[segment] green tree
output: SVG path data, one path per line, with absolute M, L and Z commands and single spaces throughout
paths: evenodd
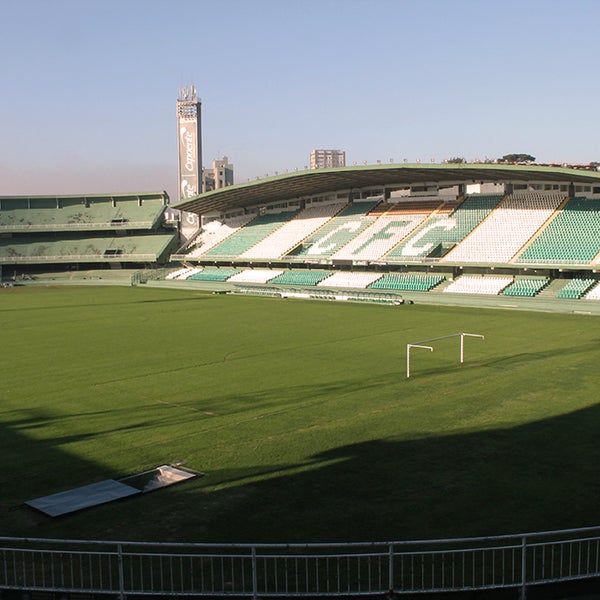
M 535 161 L 535 157 L 529 154 L 521 153 L 513 153 L 511 154 L 505 154 L 502 158 L 498 159 L 498 162 L 507 163 L 530 163 Z

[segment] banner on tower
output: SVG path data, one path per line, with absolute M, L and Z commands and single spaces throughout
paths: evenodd
M 200 167 L 198 159 L 198 139 L 197 124 L 195 120 L 191 120 L 188 122 L 181 120 L 179 130 L 179 165 L 180 171 L 179 176 L 180 188 L 179 193 L 181 199 L 189 199 L 199 194 L 200 171 Z

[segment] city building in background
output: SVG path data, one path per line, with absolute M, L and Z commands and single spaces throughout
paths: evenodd
M 212 168 L 204 168 L 202 178 L 202 191 L 205 192 L 223 188 L 234 184 L 234 166 L 228 162 L 228 157 L 224 156 L 221 160 L 213 160 L 212 164 Z
M 329 168 L 342 167 L 346 166 L 346 162 L 345 151 L 329 149 L 318 149 L 312 151 L 310 155 L 310 168 L 313 169 Z
M 197 98 L 195 86 L 181 87 L 179 97 L 177 101 L 178 155 L 178 192 L 180 201 L 191 198 L 201 193 L 202 175 L 201 109 L 201 103 Z

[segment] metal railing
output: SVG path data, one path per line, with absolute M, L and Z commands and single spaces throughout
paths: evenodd
M 27 230 L 40 231 L 73 230 L 83 230 L 87 231 L 99 229 L 127 229 L 140 228 L 147 229 L 153 226 L 154 220 L 137 221 L 117 220 L 115 221 L 100 221 L 96 222 L 92 221 L 86 222 L 60 223 L 36 223 L 30 222 L 26 223 L 0 224 L 0 231 L 4 231 L 19 232 Z
M 158 255 L 145 253 L 141 254 L 129 253 L 115 254 L 92 253 L 88 254 L 66 254 L 49 256 L 43 255 L 34 255 L 28 256 L 22 255 L 4 256 L 0 256 L 0 263 L 15 264 L 20 263 L 69 262 L 80 260 L 85 261 L 93 260 L 97 262 L 103 262 L 107 261 L 114 262 L 120 262 L 125 260 L 146 261 L 154 262 Z
M 507 536 L 398 542 L 331 544 L 193 544 L 121 542 L 0 538 L 0 589 L 103 594 L 117 595 L 121 598 L 138 595 L 266 597 L 351 596 L 442 592 L 514 588 L 525 598 L 528 586 L 596 577 L 600 575 L 600 528 L 581 529 Z

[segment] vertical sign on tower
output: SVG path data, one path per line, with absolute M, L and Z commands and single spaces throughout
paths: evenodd
M 194 85 L 181 89 L 177 104 L 178 148 L 179 164 L 178 180 L 179 188 L 179 201 L 189 199 L 201 193 L 202 169 L 201 130 L 201 103 L 197 98 Z

